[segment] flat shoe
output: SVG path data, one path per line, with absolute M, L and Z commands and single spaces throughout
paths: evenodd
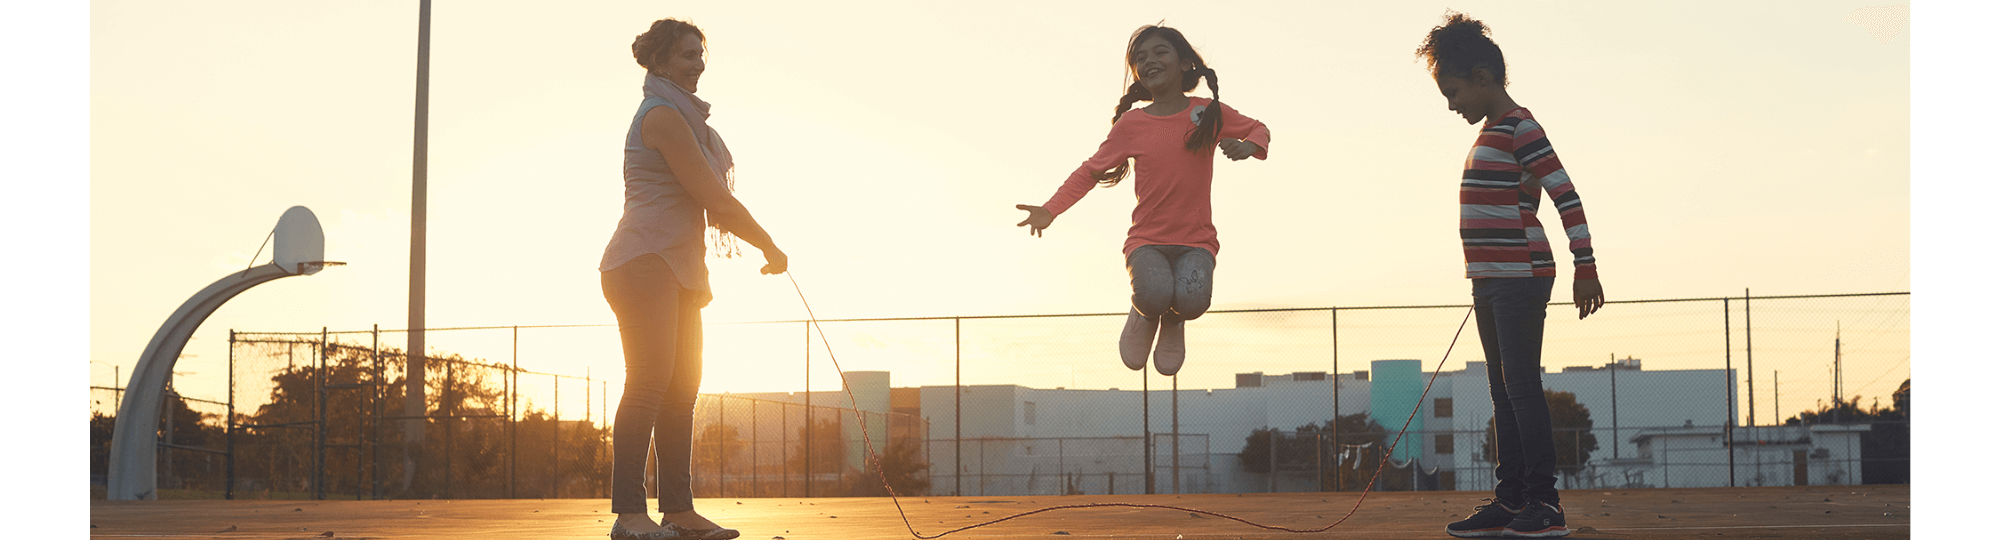
M 664 525 L 669 530 L 676 532 L 679 538 L 702 540 L 728 540 L 737 538 L 741 535 L 739 530 L 719 527 L 707 529 L 693 529 L 669 522 Z
M 608 535 L 612 540 L 665 540 L 685 537 L 670 523 L 663 530 L 643 534 L 634 532 L 626 528 L 620 523 L 614 522 L 614 527 Z

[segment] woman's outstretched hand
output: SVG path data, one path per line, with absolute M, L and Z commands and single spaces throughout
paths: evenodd
M 771 275 L 785 273 L 788 265 L 788 257 L 782 251 L 775 248 L 762 250 L 767 262 L 760 270 L 760 274 Z
M 1029 226 L 1031 235 L 1038 237 L 1042 235 L 1041 231 L 1051 225 L 1054 217 L 1048 210 L 1040 206 L 1017 204 L 1015 208 L 1029 212 L 1028 218 L 1017 224 L 1017 226 Z
M 1225 156 L 1234 161 L 1239 161 L 1251 157 L 1264 149 L 1254 143 L 1230 138 L 1223 138 L 1217 144 L 1223 151 Z

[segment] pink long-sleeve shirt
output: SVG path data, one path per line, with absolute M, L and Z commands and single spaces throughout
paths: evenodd
M 1142 245 L 1181 245 L 1205 248 L 1212 254 L 1219 254 L 1219 243 L 1212 219 L 1211 194 L 1215 156 L 1214 148 L 1193 152 L 1185 149 L 1185 138 L 1203 109 L 1213 102 L 1207 98 L 1191 97 L 1188 109 L 1168 116 L 1155 116 L 1138 108 L 1120 117 L 1095 155 L 1084 161 L 1064 182 L 1051 199 L 1043 205 L 1052 215 L 1061 216 L 1096 185 L 1091 172 L 1108 170 L 1129 158 L 1136 158 L 1132 182 L 1137 200 L 1123 252 L 1128 255 Z M 1270 135 L 1265 125 L 1221 103 L 1221 137 L 1253 142 L 1263 149 L 1252 156 L 1266 160 Z

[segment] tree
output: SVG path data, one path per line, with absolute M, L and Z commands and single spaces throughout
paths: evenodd
M 1891 407 L 1884 409 L 1877 404 L 1865 409 L 1859 405 L 1859 395 L 1843 400 L 1837 399 L 1831 404 L 1822 403 L 1814 410 L 1803 411 L 1786 420 L 1784 425 L 1795 426 L 1819 424 L 1869 424 L 1870 430 L 1861 434 L 1862 484 L 1907 484 L 1910 480 L 1910 381 L 1906 379 L 1892 394 Z
M 1361 490 L 1373 476 L 1379 462 L 1382 449 L 1388 446 L 1388 430 L 1364 413 L 1340 416 L 1335 430 L 1334 421 L 1323 427 L 1317 422 L 1298 427 L 1291 435 L 1271 429 L 1257 429 L 1246 437 L 1244 449 L 1239 454 L 1239 464 L 1245 472 L 1269 473 L 1272 460 L 1272 440 L 1277 439 L 1276 460 L 1280 471 L 1291 470 L 1320 475 L 1321 490 Z
M 1556 468 L 1567 481 L 1581 473 L 1593 452 L 1599 449 L 1597 438 L 1591 431 L 1594 425 L 1589 409 L 1577 401 L 1574 392 L 1560 392 L 1544 389 L 1544 396 L 1547 402 L 1553 431 Z M 1489 418 L 1485 437 L 1481 447 L 1484 461 L 1498 463 L 1498 455 L 1495 446 L 1497 437 L 1494 419 Z
M 919 449 L 920 440 L 912 438 L 892 438 L 885 453 L 879 453 L 871 457 L 871 464 L 880 468 L 878 477 L 877 471 L 860 471 L 852 481 L 851 496 L 885 496 L 890 494 L 883 489 L 884 480 L 897 496 L 916 496 L 927 495 L 930 484 L 928 473 L 930 464 L 924 460 Z

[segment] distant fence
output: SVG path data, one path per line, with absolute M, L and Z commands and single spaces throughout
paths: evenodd
M 1358 490 L 1387 462 L 1376 489 L 1491 489 L 1491 407 L 1478 332 L 1469 323 L 1433 383 L 1432 375 L 1469 306 L 1433 305 L 1216 310 L 1188 324 L 1189 366 L 1176 378 L 1127 371 L 1117 360 L 1116 339 L 1124 313 L 852 319 L 709 324 L 706 342 L 706 380 L 792 381 L 790 392 L 702 397 L 698 405 L 694 467 L 697 496 L 788 497 L 878 494 L 882 483 L 864 456 L 850 402 L 826 376 L 824 338 L 847 371 L 881 371 L 897 377 L 888 406 L 869 405 L 870 441 L 900 493 L 987 495 Z M 1545 387 L 1554 393 L 1562 486 L 1635 488 L 1908 482 L 1909 292 L 1618 301 L 1580 322 L 1567 304 L 1551 304 L 1543 354 Z M 402 497 L 401 486 L 420 485 L 450 497 L 604 497 L 608 488 L 610 410 L 621 389 L 597 377 L 522 371 L 516 359 L 615 355 L 617 330 L 609 324 L 428 329 L 431 353 L 421 469 L 405 471 L 400 331 L 233 334 L 230 400 L 188 402 L 163 455 L 162 488 L 216 491 L 239 497 Z M 204 475 L 233 455 L 236 481 Z M 1393 453 L 1387 449 L 1415 405 L 1416 416 Z M 93 389 L 93 402 L 120 399 L 116 391 Z

